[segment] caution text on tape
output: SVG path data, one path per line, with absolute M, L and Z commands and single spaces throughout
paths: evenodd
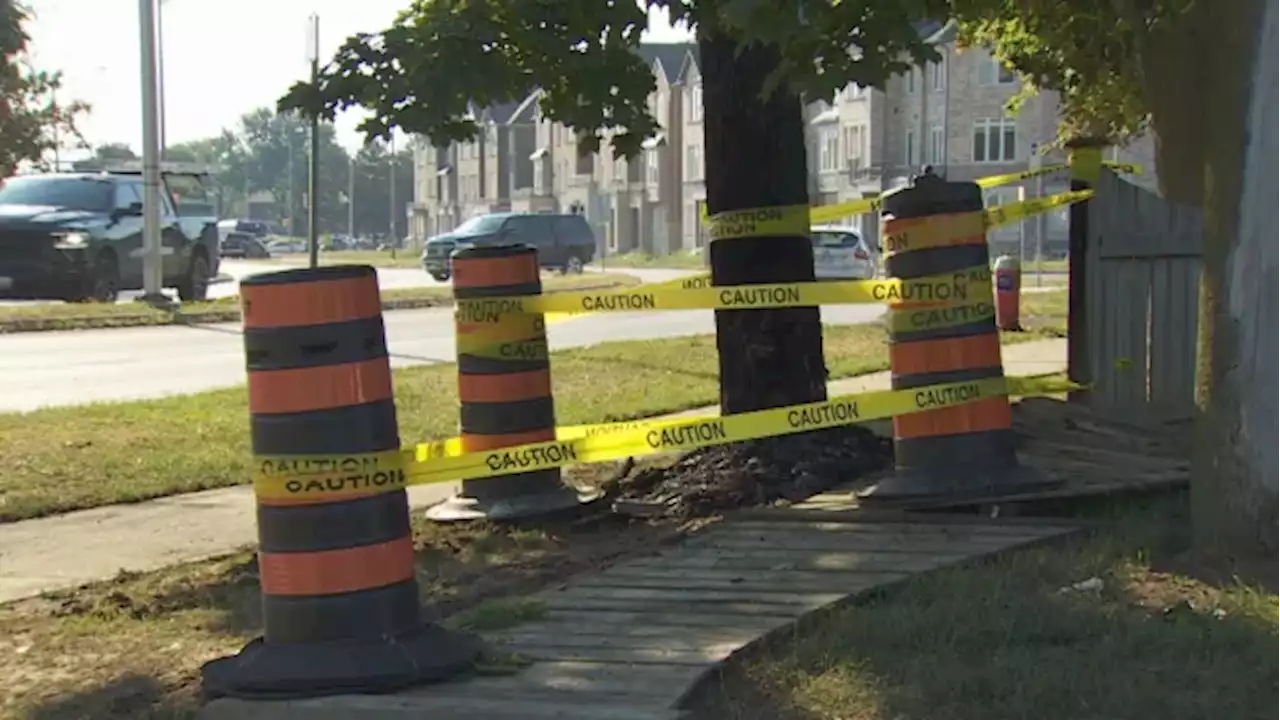
M 257 457 L 254 485 L 257 496 L 266 502 L 291 503 L 324 502 L 387 492 L 412 485 L 491 477 L 661 453 L 683 451 L 744 440 L 796 433 L 960 405 L 1008 393 L 1008 384 L 1001 378 L 935 385 L 908 390 L 886 390 L 834 398 L 827 401 L 718 417 L 668 421 L 632 431 L 516 446 L 478 453 L 439 456 L 420 461 L 413 448 L 390 455 L 283 458 Z
M 623 290 L 600 292 L 564 292 L 551 295 L 457 300 L 458 306 L 469 305 L 468 316 L 498 319 L 504 314 L 550 312 L 643 312 L 647 311 L 709 309 L 722 310 L 769 309 L 837 304 L 919 301 L 939 301 L 963 299 L 983 288 L 969 286 L 984 281 L 973 273 L 982 272 L 989 280 L 989 271 L 984 268 L 933 277 L 905 280 L 874 280 L 718 286 L 703 285 L 701 281 L 689 283 L 697 287 L 679 287 L 673 284 L 645 286 Z

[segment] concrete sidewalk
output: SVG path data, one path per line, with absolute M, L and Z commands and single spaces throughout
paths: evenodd
M 251 487 L 237 487 L 180 495 L 134 504 L 110 506 L 49 517 L 0 525 L 0 603 L 7 602 L 110 578 L 122 571 L 145 572 L 178 563 L 224 555 L 256 542 L 254 502 Z M 1066 339 L 1052 339 L 1005 346 L 1002 352 L 1007 375 L 1020 377 L 1060 372 L 1066 368 Z M 889 388 L 889 373 L 881 372 L 831 382 L 828 391 L 834 395 Z M 415 508 L 430 506 L 454 493 L 456 485 L 444 484 L 409 488 L 410 500 Z M 709 414 L 718 410 L 712 406 L 679 415 Z

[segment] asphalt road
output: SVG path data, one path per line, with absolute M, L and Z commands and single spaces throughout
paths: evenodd
M 0 335 L 0 411 L 25 411 L 42 407 L 167 396 L 237 385 L 244 382 L 243 351 L 238 324 L 222 324 L 198 327 L 174 326 Z M 548 336 L 553 349 L 585 346 L 614 340 L 666 338 L 713 332 L 713 313 L 702 311 L 593 315 L 552 324 Z M 451 309 L 390 311 L 385 317 L 393 367 L 453 361 L 455 352 Z M 847 305 L 822 308 L 825 323 L 852 324 L 872 321 L 884 311 L 879 305 Z M 413 270 L 383 270 L 378 274 L 388 288 L 400 283 L 435 284 L 426 274 Z M 630 271 L 646 282 L 660 282 L 691 273 L 665 270 Z

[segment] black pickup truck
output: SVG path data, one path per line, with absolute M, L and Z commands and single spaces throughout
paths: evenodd
M 143 288 L 143 242 L 142 177 L 136 173 L 59 173 L 11 177 L 0 184 L 0 298 L 114 302 L 120 291 Z M 161 193 L 163 286 L 175 288 L 182 301 L 205 300 L 210 280 L 216 276 L 219 256 L 216 217 L 178 213 L 167 177 Z

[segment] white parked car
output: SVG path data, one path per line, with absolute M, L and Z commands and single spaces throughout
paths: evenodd
M 811 228 L 811 239 L 813 247 L 815 276 L 819 279 L 869 280 L 877 277 L 879 270 L 879 248 L 862 237 L 860 230 L 855 228 L 831 225 L 816 225 Z

